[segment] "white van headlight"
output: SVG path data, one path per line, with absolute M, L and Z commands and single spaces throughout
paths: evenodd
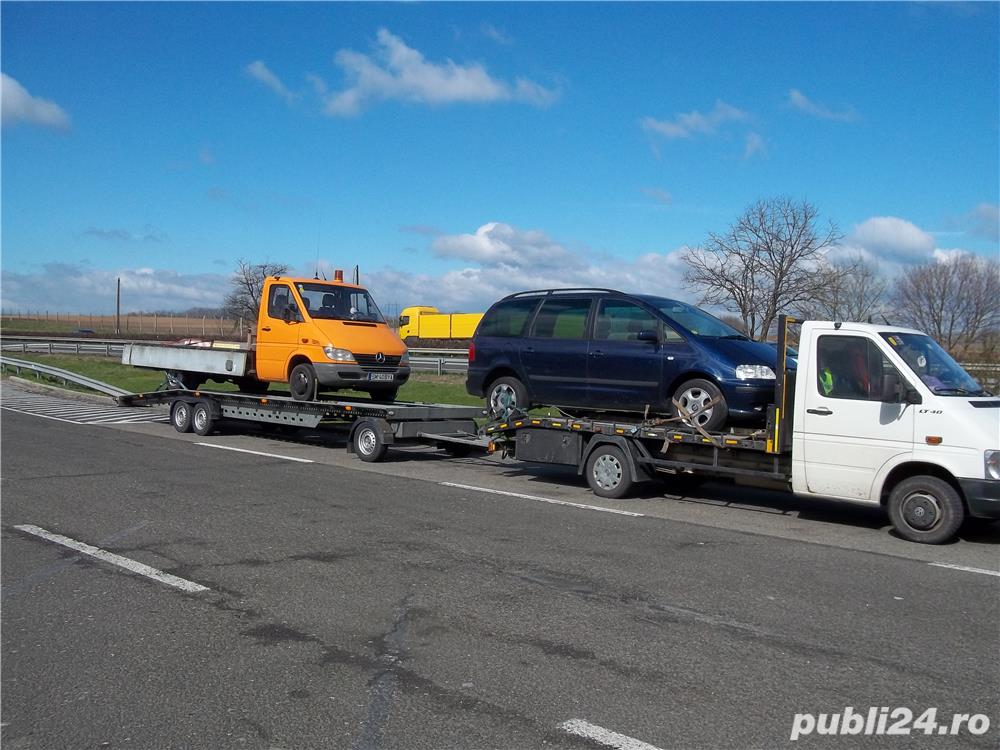
M 985 450 L 985 476 L 987 479 L 1000 480 L 1000 450 Z
M 324 352 L 328 358 L 333 361 L 354 363 L 356 361 L 352 353 L 348 350 L 334 347 L 331 343 L 323 347 Z
M 737 366 L 735 370 L 737 378 L 742 380 L 751 379 L 775 379 L 775 373 L 773 369 L 767 366 L 761 365 L 742 364 Z

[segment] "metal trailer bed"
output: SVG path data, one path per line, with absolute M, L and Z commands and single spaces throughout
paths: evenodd
M 171 389 L 120 396 L 117 403 L 124 406 L 170 405 L 170 422 L 180 432 L 193 431 L 201 436 L 210 433 L 220 419 L 245 421 L 297 428 L 314 428 L 323 425 L 339 424 L 349 427 L 348 451 L 356 453 L 364 462 L 382 461 L 389 446 L 404 443 L 424 443 L 443 447 L 453 454 L 464 454 L 475 449 L 487 450 L 490 441 L 478 434 L 475 418 L 483 415 L 482 407 L 404 402 L 378 403 L 363 399 L 330 399 L 299 401 L 289 396 L 267 396 L 200 390 Z

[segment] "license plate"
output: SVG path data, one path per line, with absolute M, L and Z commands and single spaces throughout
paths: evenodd
M 368 381 L 392 381 L 394 378 L 394 373 L 368 373 Z

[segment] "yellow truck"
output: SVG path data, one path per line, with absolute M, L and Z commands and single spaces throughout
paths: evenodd
M 440 313 L 437 308 L 430 306 L 412 306 L 403 309 L 399 319 L 399 337 L 404 340 L 410 337 L 425 339 L 466 339 L 472 337 L 484 313 Z
M 268 277 L 264 280 L 255 340 L 246 348 L 214 342 L 200 342 L 194 345 L 129 344 L 124 347 L 122 364 L 167 371 L 168 381 L 180 388 L 194 390 L 207 380 L 232 381 L 244 392 L 266 392 L 269 383 L 287 383 L 293 400 L 312 401 L 321 392 L 350 389 L 368 392 L 374 400 L 393 401 L 410 374 L 409 358 L 406 346 L 389 327 L 365 287 L 343 282 L 343 272 L 337 269 L 333 281 L 306 278 Z

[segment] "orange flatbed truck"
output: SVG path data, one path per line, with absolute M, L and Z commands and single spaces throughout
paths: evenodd
M 193 391 L 208 380 L 234 382 L 243 393 L 264 393 L 270 383 L 287 383 L 293 400 L 312 401 L 322 392 L 350 389 L 368 392 L 374 400 L 392 402 L 410 374 L 407 346 L 387 324 L 366 288 L 343 281 L 343 273 L 337 270 L 333 281 L 273 276 L 264 280 L 255 336 L 244 346 L 236 346 L 231 342 L 213 342 L 192 345 L 126 344 L 122 358 L 123 365 L 166 371 L 168 384 Z

